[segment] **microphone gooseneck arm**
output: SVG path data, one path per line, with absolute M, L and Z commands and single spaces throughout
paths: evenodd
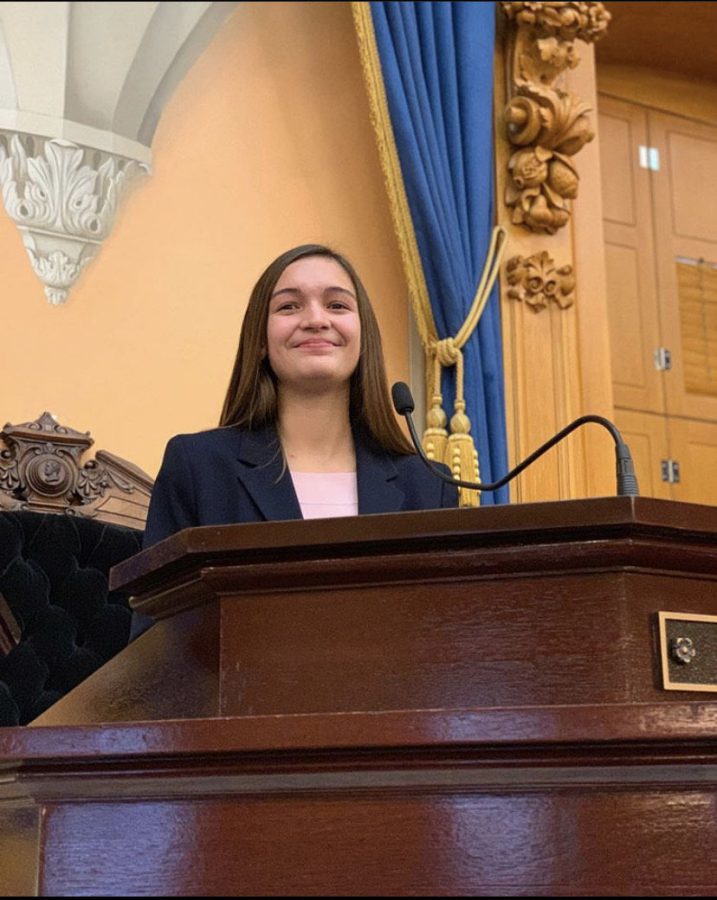
M 414 405 L 410 390 L 402 381 L 393 385 L 392 394 L 394 406 L 398 414 L 405 417 L 413 443 L 423 462 L 430 468 L 432 472 L 445 481 L 461 487 L 482 491 L 493 491 L 503 486 L 570 433 L 584 424 L 592 422 L 603 426 L 609 431 L 615 443 L 617 487 L 617 495 L 640 496 L 632 458 L 628 445 L 624 442 L 616 426 L 606 418 L 596 415 L 583 415 L 569 424 L 542 445 L 499 480 L 489 483 L 470 482 L 454 478 L 438 469 L 426 455 L 420 442 L 412 417 Z

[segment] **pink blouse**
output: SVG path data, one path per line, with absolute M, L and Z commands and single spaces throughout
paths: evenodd
M 313 473 L 291 471 L 291 475 L 297 497 L 304 519 L 358 515 L 357 472 Z

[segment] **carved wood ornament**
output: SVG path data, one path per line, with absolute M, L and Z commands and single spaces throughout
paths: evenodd
M 506 293 L 509 298 L 524 302 L 536 313 L 546 308 L 551 301 L 562 309 L 566 309 L 574 303 L 575 279 L 572 266 L 566 265 L 556 268 L 555 263 L 545 250 L 527 258 L 516 256 L 510 259 L 506 265 L 506 278 L 510 287 Z
M 560 75 L 580 62 L 573 45 L 576 39 L 594 43 L 605 34 L 611 17 L 600 2 L 502 2 L 502 8 L 513 25 L 510 30 L 508 57 L 511 70 L 509 78 L 509 101 L 504 114 L 509 142 L 517 148 L 510 158 L 505 202 L 512 210 L 512 223 L 524 225 L 532 231 L 553 234 L 570 220 L 568 201 L 577 198 L 579 177 L 572 158 L 594 135 L 587 114 L 591 108 L 575 95 L 557 86 Z
M 0 433 L 0 509 L 13 510 L 21 509 L 77 515 L 140 529 L 144 527 L 153 481 L 149 476 L 136 466 L 106 451 L 98 451 L 95 458 L 81 464 L 80 457 L 94 442 L 88 432 L 82 433 L 59 424 L 49 412 L 44 412 L 37 420 L 19 425 L 6 424 Z

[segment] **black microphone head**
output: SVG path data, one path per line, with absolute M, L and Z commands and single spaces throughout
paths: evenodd
M 408 386 L 402 382 L 395 382 L 392 387 L 392 398 L 395 410 L 400 415 L 405 415 L 413 412 L 415 407 L 412 395 Z

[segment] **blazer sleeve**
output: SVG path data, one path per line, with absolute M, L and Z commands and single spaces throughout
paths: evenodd
M 195 494 L 195 481 L 189 455 L 182 436 L 175 436 L 168 442 L 160 469 L 153 487 L 143 539 L 143 549 L 148 547 L 181 530 L 198 524 L 197 510 Z

